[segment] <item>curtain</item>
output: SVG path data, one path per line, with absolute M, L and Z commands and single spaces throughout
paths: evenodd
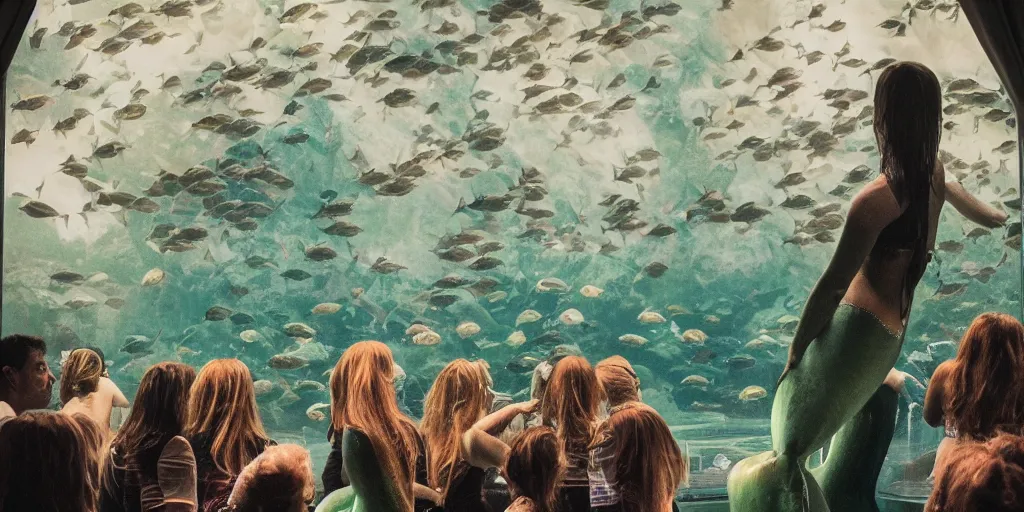
M 6 73 L 33 13 L 35 9 L 37 0 L 0 0 L 0 205 L 4 205 L 5 199 L 3 195 L 4 185 L 5 155 L 7 139 L 6 129 L 6 116 L 8 107 L 5 94 L 6 88 Z M 3 233 L 4 219 L 3 208 L 0 208 L 0 238 Z M 0 288 L 3 282 L 2 272 L 0 272 Z M 0 251 L 0 266 L 2 266 L 2 251 Z
M 1013 105 L 1016 114 L 1018 135 L 1018 154 L 1020 175 L 1018 191 L 1024 195 L 1024 149 L 1021 144 L 1024 140 L 1024 119 L 1020 119 L 1024 103 L 1024 2 L 1020 0 L 959 0 L 962 11 L 968 19 L 983 48 L 994 67 Z M 1021 258 L 1021 276 L 1024 283 L 1024 258 Z M 1024 297 L 1021 297 L 1021 318 L 1024 318 Z M 1020 218 L 1024 222 L 1024 209 Z

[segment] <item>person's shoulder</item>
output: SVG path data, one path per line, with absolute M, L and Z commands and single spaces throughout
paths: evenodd
M 181 436 L 175 436 L 169 440 L 162 450 L 161 453 L 161 458 L 189 458 L 194 459 L 194 455 L 191 444 L 187 439 Z
M 944 383 L 952 370 L 954 370 L 957 364 L 955 360 L 948 360 L 939 364 L 934 371 L 931 378 L 931 383 L 934 385 L 938 385 Z

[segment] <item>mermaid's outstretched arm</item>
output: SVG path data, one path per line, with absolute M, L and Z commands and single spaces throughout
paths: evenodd
M 809 344 L 824 331 L 854 278 L 869 255 L 880 232 L 901 214 L 901 209 L 884 179 L 880 178 L 869 184 L 853 199 L 843 231 L 836 250 L 830 263 L 812 291 L 805 306 L 790 349 L 788 362 L 779 382 L 799 363 Z
M 1006 213 L 984 203 L 971 194 L 958 182 L 945 182 L 945 197 L 953 207 L 967 219 L 985 227 L 994 228 L 1004 225 L 1009 217 Z
M 358 497 L 359 509 L 363 511 L 382 512 L 406 512 L 399 487 L 404 482 L 399 482 L 394 475 L 387 474 L 380 462 L 369 438 L 362 431 L 349 427 L 343 432 L 342 447 L 345 464 L 352 487 Z

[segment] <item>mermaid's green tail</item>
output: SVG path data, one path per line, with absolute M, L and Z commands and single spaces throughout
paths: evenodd
M 732 470 L 729 476 L 728 487 L 730 510 L 734 512 L 786 512 L 791 511 L 828 512 L 829 508 L 822 491 L 814 479 L 801 463 L 786 456 L 779 456 L 773 450 L 740 461 Z
M 732 512 L 813 512 L 829 510 L 824 494 L 812 474 L 803 467 L 809 455 L 820 448 L 847 422 L 862 409 L 878 388 L 898 357 L 902 342 L 902 336 L 891 332 L 870 312 L 845 304 L 838 307 L 826 331 L 809 346 L 801 362 L 781 383 L 774 397 L 771 426 L 773 450 L 741 461 L 730 474 L 728 488 Z
M 875 488 L 890 443 L 893 437 L 898 406 L 899 393 L 883 384 L 855 417 L 840 429 L 833 438 L 825 462 L 820 466 L 810 471 L 821 486 L 830 508 L 830 512 L 879 512 L 875 496 Z

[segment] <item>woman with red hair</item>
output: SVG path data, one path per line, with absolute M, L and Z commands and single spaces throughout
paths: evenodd
M 998 430 L 1019 431 L 1024 425 L 1024 363 L 1024 325 L 1011 315 L 997 313 L 984 313 L 974 320 L 963 336 L 955 359 L 944 362 L 937 367 L 929 383 L 923 411 L 925 421 L 934 426 L 944 426 L 945 437 L 940 445 L 936 458 L 936 468 L 940 467 L 947 452 L 960 439 L 985 440 L 995 435 Z

